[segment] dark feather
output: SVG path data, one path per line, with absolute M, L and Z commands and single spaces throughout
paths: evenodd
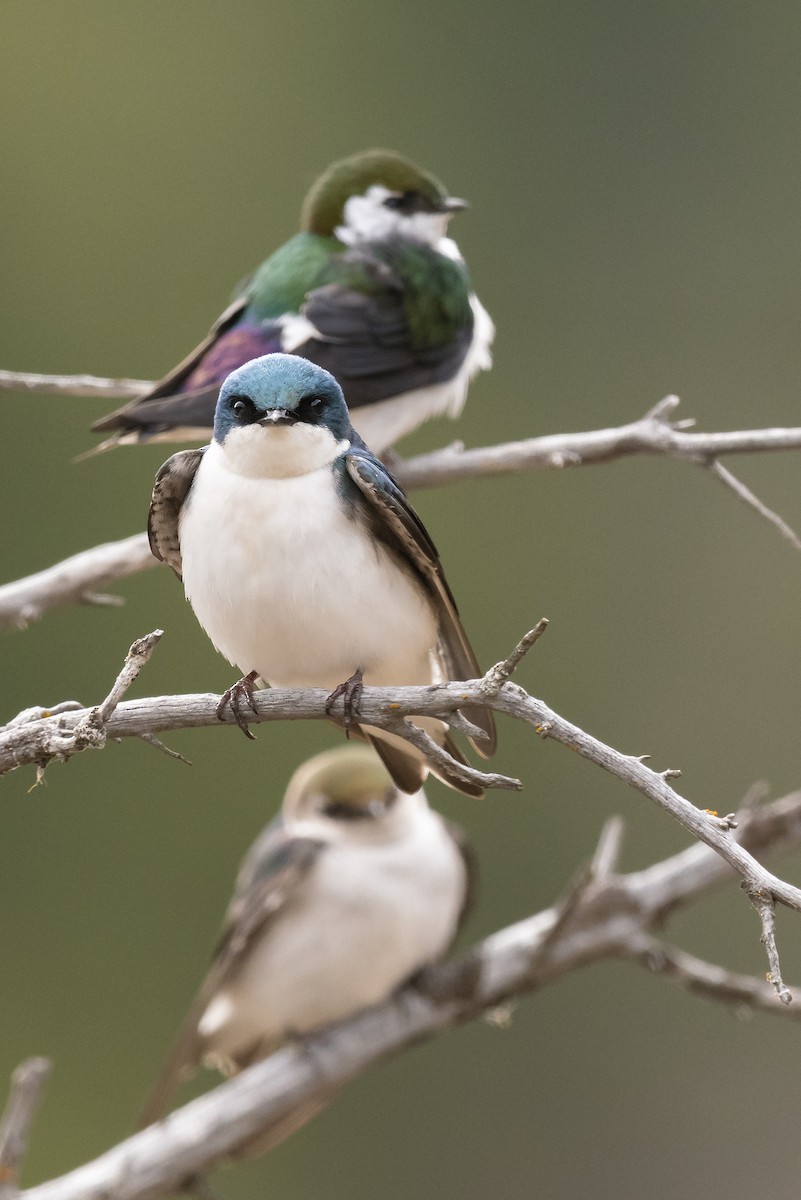
M 359 726 L 359 732 L 376 752 L 397 788 L 408 794 L 414 794 L 422 788 L 430 766 L 407 749 L 403 749 L 379 736 L 373 735 Z
M 480 678 L 481 672 L 461 622 L 453 595 L 446 581 L 440 559 L 432 540 L 400 487 L 384 466 L 356 438 L 345 456 L 346 470 L 362 495 L 374 536 L 405 562 L 411 564 L 431 598 L 437 615 L 439 631 L 438 652 L 444 678 L 456 680 Z M 465 716 L 488 735 L 486 740 L 470 740 L 479 755 L 487 758 L 494 753 L 496 746 L 495 726 L 492 714 L 488 709 L 468 705 L 464 710 Z
M 332 261 L 330 282 L 310 292 L 302 311 L 320 335 L 299 346 L 295 351 L 333 373 L 342 387 L 351 409 L 450 380 L 457 372 L 469 350 L 473 333 L 473 316 L 469 301 L 469 287 L 464 268 L 426 245 L 397 237 L 347 250 Z
M 154 484 L 148 518 L 148 537 L 153 556 L 170 566 L 180 579 L 182 568 L 178 527 L 180 512 L 190 490 L 205 448 L 181 451 L 171 456 L 158 471 Z

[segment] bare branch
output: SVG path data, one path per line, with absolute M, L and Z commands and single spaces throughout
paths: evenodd
M 670 421 L 669 416 L 679 402 L 675 396 L 668 396 L 637 421 L 617 428 L 581 433 L 552 435 L 466 451 L 461 443 L 409 459 L 393 459 L 392 471 L 408 489 L 443 486 L 463 480 L 534 471 L 604 463 L 636 454 L 654 454 L 682 459 L 709 470 L 799 549 L 801 541 L 790 527 L 716 460 L 723 454 L 801 449 L 801 428 L 769 429 L 706 434 L 687 430 L 688 421 Z M 157 565 L 149 551 L 146 535 L 135 535 L 116 543 L 107 543 L 81 553 L 36 574 L 0 587 L 0 626 L 23 627 L 57 605 L 78 602 L 108 604 L 117 600 L 96 592 L 111 581 Z M 93 379 L 87 376 L 39 376 L 0 372 L 0 389 L 13 387 L 16 381 L 30 390 L 54 391 L 69 394 L 76 381 Z M 141 381 L 97 380 L 98 391 L 107 385 L 118 388 L 114 396 L 136 394 L 122 389 Z
M 797 427 L 709 433 L 687 431 L 685 422 L 671 422 L 666 415 L 678 405 L 678 397 L 669 396 L 643 417 L 629 424 L 609 429 L 575 433 L 547 435 L 495 446 L 469 449 L 456 445 L 393 463 L 393 471 L 409 489 L 444 486 L 466 480 L 533 471 L 552 470 L 607 463 L 622 458 L 645 454 L 673 457 L 705 467 L 714 459 L 723 455 L 798 450 L 801 446 L 801 428 Z
M 0 370 L 0 389 L 33 394 L 104 397 L 111 399 L 126 399 L 135 397 L 150 389 L 153 385 L 150 381 L 131 379 L 112 379 L 83 374 L 71 375 L 49 375 L 36 373 L 16 372 Z
M 406 717 L 432 716 L 449 723 L 457 709 L 477 703 L 531 725 L 540 738 L 556 741 L 605 769 L 671 815 L 697 839 L 715 850 L 741 877 L 749 897 L 781 903 L 801 913 L 801 890 L 768 872 L 735 838 L 737 824 L 732 813 L 721 819 L 712 809 L 700 808 L 674 790 L 667 781 L 681 774 L 674 770 L 653 771 L 641 757 L 623 754 L 570 723 L 512 681 L 498 686 L 494 667 L 482 679 L 422 687 L 364 688 L 359 704 L 362 723 L 399 734 L 458 777 L 476 779 L 486 786 L 519 789 L 519 781 L 504 776 L 481 773 L 457 763 Z M 141 737 L 175 729 L 219 725 L 219 697 L 203 694 L 159 697 L 122 703 L 98 724 L 97 710 L 71 709 L 56 716 L 13 720 L 0 734 L 0 776 L 21 766 L 35 764 L 40 773 L 52 759 L 64 761 L 79 751 L 104 745 L 107 738 Z M 254 694 L 251 722 L 327 718 L 325 689 L 268 689 Z M 770 971 L 779 981 L 778 962 L 769 957 Z M 224 713 L 223 723 L 234 724 L 234 714 Z M 533 644 L 531 633 L 519 645 Z M 514 662 L 517 650 L 505 663 Z M 771 942 L 766 940 L 766 948 L 771 955 Z M 158 641 L 158 631 L 149 637 Z
M 748 488 L 717 460 L 713 460 L 709 465 L 709 471 L 740 499 L 776 528 L 784 538 L 790 542 L 796 549 L 801 550 L 801 540 L 792 528 L 773 510 L 766 505 Z
M 30 1127 L 40 1104 L 47 1079 L 53 1066 L 47 1058 L 37 1057 L 26 1060 L 12 1074 L 11 1089 L 6 1109 L 0 1122 L 0 1200 L 8 1200 L 17 1195 L 19 1174 L 26 1154 Z
M 106 543 L 77 554 L 33 575 L 0 587 L 0 626 L 23 628 L 32 621 L 39 619 L 49 609 L 68 603 L 108 603 L 110 598 L 98 596 L 96 590 L 117 579 L 160 565 L 152 555 L 145 534 L 138 534 L 116 542 Z
M 713 433 L 687 432 L 694 420 L 672 421 L 671 415 L 679 405 L 679 397 L 668 394 L 638 420 L 616 428 L 578 433 L 548 435 L 490 447 L 466 450 L 458 443 L 437 451 L 393 463 L 393 471 L 410 487 L 435 487 L 461 480 L 536 470 L 550 470 L 601 463 L 642 453 L 672 456 L 704 465 L 723 454 L 801 449 L 801 428 L 795 427 Z M 51 375 L 0 370 L 0 389 L 29 393 L 102 396 L 113 399 L 130 399 L 154 387 L 153 381 L 105 378 L 88 375 Z
M 25 710 L 13 719 L 5 729 L 24 738 L 32 732 L 32 745 L 39 748 L 34 757 L 27 761 L 37 763 L 37 781 L 51 760 L 67 761 L 73 754 L 86 749 L 100 749 L 105 745 L 108 723 L 118 706 L 120 701 L 151 656 L 163 634 L 162 630 L 156 630 L 131 644 L 122 668 L 105 700 L 99 705 L 86 710 L 72 701 L 66 701 L 49 709 L 36 706 Z M 73 719 L 72 726 L 68 732 L 63 729 L 63 723 L 67 714 Z M 48 740 L 47 733 L 42 740 L 37 735 L 43 730 L 50 730 L 49 749 L 43 749 Z
M 580 903 L 560 904 L 497 932 L 460 959 L 432 968 L 420 986 L 409 986 L 384 1003 L 285 1048 L 94 1160 L 62 1177 L 24 1191 L 21 1200 L 142 1200 L 179 1188 L 182 1182 L 233 1155 L 270 1123 L 332 1085 L 345 1083 L 381 1059 L 497 1009 L 516 997 L 534 991 L 583 966 L 608 958 L 632 958 L 707 998 L 799 1018 L 801 1006 L 785 1007 L 766 984 L 724 971 L 660 943 L 649 934 L 676 906 L 688 904 L 732 874 L 709 848 L 697 845 L 645 870 L 622 876 L 597 871 L 597 862 L 612 863 L 610 848 L 619 836 L 615 828 L 602 834 L 592 886 L 581 888 Z M 745 815 L 739 835 L 768 850 L 786 850 L 801 843 L 801 791 Z

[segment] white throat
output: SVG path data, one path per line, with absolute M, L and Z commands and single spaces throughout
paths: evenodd
M 300 422 L 294 425 L 285 425 L 268 428 L 255 424 L 229 430 L 222 444 L 213 442 L 211 448 L 218 447 L 225 466 L 234 473 L 250 478 L 287 478 L 312 473 L 333 462 L 349 445 L 347 440 L 338 441 L 327 428 Z

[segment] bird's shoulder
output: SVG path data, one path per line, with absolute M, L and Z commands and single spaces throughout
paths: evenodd
M 308 294 L 321 284 L 326 267 L 342 245 L 338 240 L 307 232 L 302 232 L 293 236 L 260 265 L 250 277 L 243 291 L 247 301 L 249 315 L 261 320 L 276 319 L 286 314 L 299 312 Z

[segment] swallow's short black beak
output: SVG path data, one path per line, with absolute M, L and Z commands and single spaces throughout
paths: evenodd
M 279 408 L 271 410 L 262 417 L 257 423 L 265 428 L 281 426 L 288 426 L 297 423 L 298 418 L 296 414 L 288 410 Z
M 470 208 L 469 202 L 463 199 L 456 197 L 445 197 L 441 202 L 438 211 L 445 213 L 453 213 Z

